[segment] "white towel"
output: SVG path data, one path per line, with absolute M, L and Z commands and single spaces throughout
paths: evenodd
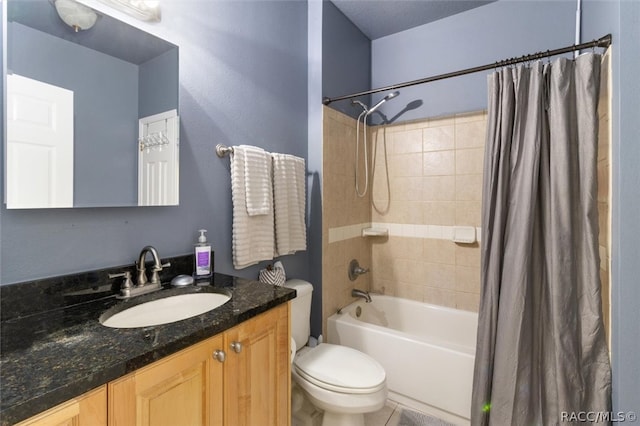
M 300 250 L 306 250 L 306 224 L 305 220 L 306 200 L 305 184 L 306 180 L 305 160 L 296 156 L 285 154 L 272 154 L 273 160 L 273 185 L 275 221 L 276 256 L 292 254 Z
M 267 214 L 250 216 L 247 209 L 246 180 L 245 175 L 246 161 L 245 150 L 234 146 L 234 151 L 231 155 L 231 173 L 233 216 L 232 243 L 232 255 L 234 267 L 240 269 L 257 263 L 263 260 L 273 259 L 275 249 L 273 208 L 269 208 Z M 271 177 L 272 161 L 267 161 L 267 175 Z M 272 201 L 272 184 L 267 185 L 268 198 Z
M 241 145 L 234 148 L 234 153 L 244 157 L 244 180 L 246 200 L 246 209 L 249 216 L 264 215 L 268 214 L 273 210 L 272 201 L 272 180 L 270 172 L 271 160 L 270 154 L 258 147 Z

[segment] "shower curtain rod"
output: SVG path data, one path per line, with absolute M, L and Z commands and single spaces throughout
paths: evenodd
M 573 52 L 579 50 L 598 47 L 607 48 L 612 44 L 612 34 L 608 34 L 598 39 L 593 41 L 552 50 L 543 51 L 518 57 L 512 58 L 481 66 L 466 69 L 402 83 L 333 98 L 323 97 L 323 104 L 328 105 L 333 102 L 372 94 L 380 92 L 396 90 L 402 88 L 431 82 L 483 71 L 494 69 L 519 63 L 528 61 L 537 60 L 547 57 Z

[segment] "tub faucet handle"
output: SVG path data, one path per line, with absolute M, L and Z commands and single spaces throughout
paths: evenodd
M 362 268 L 359 264 L 359 263 L 356 259 L 352 259 L 349 265 L 348 275 L 350 280 L 353 281 L 360 275 L 367 273 L 370 270 L 367 268 Z
M 368 272 L 369 272 L 369 270 L 368 268 L 356 267 L 354 270 L 355 274 L 359 275 L 364 274 Z

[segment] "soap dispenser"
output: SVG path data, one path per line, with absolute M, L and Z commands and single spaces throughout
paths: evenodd
M 207 242 L 206 234 L 207 230 L 205 229 L 198 230 L 199 234 L 198 241 L 195 245 L 194 263 L 195 269 L 195 273 L 194 271 L 195 278 L 203 278 L 211 276 L 211 246 Z

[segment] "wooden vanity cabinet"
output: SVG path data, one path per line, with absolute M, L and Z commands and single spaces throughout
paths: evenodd
M 220 334 L 138 370 L 108 384 L 108 412 L 109 426 L 187 426 L 191 425 L 226 426 L 285 426 L 290 424 L 290 345 L 289 304 L 286 303 L 246 321 Z
M 216 336 L 138 370 L 108 384 L 108 417 L 110 426 L 143 426 L 208 425 L 213 426 L 223 425 L 222 401 L 223 365 L 212 358 L 212 354 L 223 345 L 223 336 Z
M 224 425 L 229 426 L 269 426 L 284 426 L 290 424 L 290 343 L 289 304 L 287 303 L 243 323 L 224 333 L 225 347 L 228 353 L 224 365 Z
M 107 426 L 107 385 L 95 389 L 52 408 L 46 411 L 17 424 L 16 426 L 80 426 L 84 425 L 99 426 Z

